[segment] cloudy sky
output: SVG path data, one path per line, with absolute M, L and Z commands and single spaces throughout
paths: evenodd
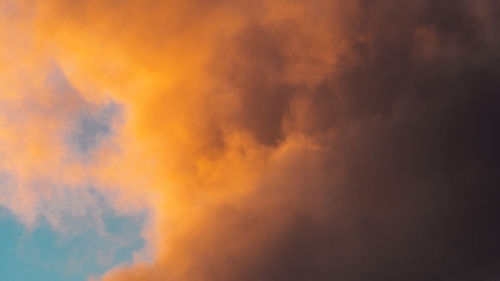
M 0 281 L 346 281 L 449 281 L 494 280 L 500 278 L 500 9 L 498 0 L 159 0 L 0 0 Z

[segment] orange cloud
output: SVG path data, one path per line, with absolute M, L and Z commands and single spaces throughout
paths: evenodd
M 315 141 L 302 136 L 293 125 L 285 129 L 280 125 L 283 118 L 292 122 L 301 112 L 285 113 L 287 100 L 293 101 L 296 91 L 308 91 L 307 87 L 313 87 L 329 72 L 337 54 L 344 48 L 340 42 L 335 45 L 325 11 L 301 3 L 250 1 L 225 2 L 177 1 L 88 1 L 82 2 L 53 0 L 34 3 L 29 1 L 12 4 L 16 11 L 9 11 L 10 18 L 2 18 L 2 30 L 12 30 L 0 36 L 4 43 L 1 52 L 3 69 L 0 77 L 5 94 L 0 101 L 5 110 L 1 116 L 2 168 L 15 178 L 0 202 L 9 207 L 28 224 L 34 224 L 37 216 L 49 214 L 37 207 L 40 198 L 53 199 L 61 189 L 92 185 L 120 195 L 115 207 L 124 212 L 146 207 L 151 209 L 151 224 L 145 232 L 156 260 L 153 266 L 181 278 L 191 271 L 195 257 L 182 252 L 189 251 L 189 244 L 217 220 L 219 207 L 227 205 L 237 209 L 260 185 L 263 175 L 276 168 L 281 157 L 288 157 L 288 147 L 297 152 L 321 149 Z M 100 146 L 86 162 L 74 155 L 65 139 L 79 110 L 87 104 L 104 104 L 113 100 L 124 107 L 124 123 L 115 125 L 115 133 L 107 144 Z M 54 66 L 60 67 L 74 94 L 47 81 Z M 302 84 L 304 89 L 270 88 L 270 80 L 279 80 L 286 84 Z M 241 89 L 255 83 L 257 93 L 251 93 Z M 254 58 L 263 62 L 252 65 L 248 60 Z M 268 97 L 266 91 L 278 91 Z
M 280 246 L 287 249 L 288 241 L 280 241 L 286 231 L 302 223 L 317 227 L 327 220 L 345 221 L 332 212 L 346 208 L 332 195 L 349 175 L 353 185 L 359 181 L 351 172 L 356 167 L 379 180 L 366 166 L 375 165 L 370 160 L 358 161 L 361 154 L 370 156 L 364 149 L 365 139 L 380 137 L 376 133 L 397 122 L 391 118 L 411 118 L 393 109 L 406 106 L 392 95 L 397 92 L 413 93 L 411 78 L 421 74 L 395 72 L 390 54 L 416 59 L 424 57 L 431 63 L 438 59 L 442 46 L 440 31 L 431 24 L 423 25 L 413 15 L 396 26 L 363 1 L 197 1 L 131 1 L 85 1 L 50 0 L 12 2 L 6 17 L 0 17 L 0 56 L 0 156 L 0 168 L 15 179 L 1 194 L 0 203 L 9 207 L 29 225 L 45 212 L 37 207 L 37 200 L 56 198 L 54 194 L 68 188 L 78 189 L 91 185 L 115 196 L 113 203 L 116 209 L 126 213 L 148 207 L 151 217 L 144 234 L 149 244 L 143 254 L 154 256 L 153 264 L 140 263 L 113 270 L 102 280 L 260 280 L 267 268 L 258 267 L 266 261 L 267 249 Z M 123 107 L 123 119 L 113 123 L 113 135 L 83 159 L 68 147 L 66 138 L 82 108 L 105 105 L 114 101 Z M 427 11 L 427 1 L 421 1 L 402 11 L 387 1 L 381 1 L 380 11 L 415 15 Z M 69 88 L 49 82 L 54 68 L 59 68 Z M 378 67 L 385 67 L 396 79 L 388 79 Z M 403 49 L 399 54 L 386 46 Z M 300 222 L 300 217 L 307 217 L 310 221 Z M 244 271 L 247 279 L 237 278 Z

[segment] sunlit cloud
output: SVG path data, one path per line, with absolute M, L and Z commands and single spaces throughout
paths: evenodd
M 399 3 L 387 0 L 239 1 L 138 1 L 0 0 L 0 83 L 0 205 L 7 207 L 28 229 L 36 229 L 42 220 L 61 233 L 71 232 L 88 222 L 95 229 L 104 229 L 102 205 L 93 192 L 98 192 L 117 215 L 147 214 L 140 233 L 145 242 L 131 264 L 121 264 L 101 277 L 105 281 L 173 280 L 411 280 L 436 280 L 462 274 L 453 268 L 474 268 L 497 257 L 493 252 L 500 247 L 489 238 L 476 248 L 467 246 L 475 236 L 463 229 L 498 234 L 500 230 L 487 219 L 482 227 L 456 213 L 462 208 L 483 218 L 497 210 L 493 205 L 495 181 L 498 104 L 498 5 L 488 0 L 438 3 L 428 0 Z M 103 251 L 97 256 L 98 263 L 111 264 L 114 251 Z M 435 260 L 424 258 L 423 251 L 437 251 Z M 476 263 L 460 256 L 475 256 L 476 251 L 482 254 Z M 448 230 L 441 225 L 450 220 L 455 224 Z M 470 191 L 474 183 L 481 186 L 477 193 Z M 463 197 L 477 198 L 470 205 Z

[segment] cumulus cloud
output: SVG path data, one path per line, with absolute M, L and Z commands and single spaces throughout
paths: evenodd
M 148 207 L 151 218 L 144 234 L 155 261 L 114 269 L 102 280 L 243 280 L 456 280 L 498 261 L 500 227 L 496 219 L 498 194 L 498 96 L 500 6 L 493 1 L 346 1 L 342 0 L 288 1 L 54 1 L 20 3 L 0 25 L 12 24 L 27 44 L 13 41 L 0 51 L 12 70 L 0 72 L 7 95 L 0 102 L 13 105 L 11 114 L 1 114 L 3 153 L 13 152 L 0 165 L 11 167 L 5 179 L 26 184 L 6 185 L 2 202 L 27 218 L 35 212 L 28 203 L 50 195 L 43 185 L 83 186 L 88 183 L 114 193 L 114 207 L 125 212 Z M 121 105 L 122 115 L 105 144 L 91 142 L 92 156 L 83 162 L 67 151 L 64 138 L 75 111 L 86 103 L 104 107 L 111 102 Z M 43 81 L 49 72 L 48 62 L 58 65 L 69 86 L 58 85 L 55 95 Z M 45 178 L 42 185 L 31 184 Z

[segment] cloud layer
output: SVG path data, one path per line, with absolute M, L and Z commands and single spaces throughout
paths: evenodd
M 498 262 L 500 225 L 497 220 L 499 149 L 499 111 L 500 7 L 494 0 L 462 1 L 319 0 L 309 1 L 96 1 L 0 1 L 0 22 L 4 44 L 0 47 L 1 167 L 4 173 L 0 203 L 7 206 L 28 224 L 47 211 L 37 203 L 44 199 L 58 205 L 57 192 L 94 186 L 110 195 L 117 210 L 131 213 L 145 208 L 150 211 L 150 221 L 144 233 L 155 262 L 115 269 L 103 278 L 107 281 L 166 280 L 229 280 L 461 280 L 467 276 L 494 274 L 489 268 Z M 67 140 L 83 131 L 100 137 L 82 140 L 86 148 Z M 117 119 L 106 116 L 107 108 L 120 105 Z M 81 122 L 101 117 L 90 130 Z

